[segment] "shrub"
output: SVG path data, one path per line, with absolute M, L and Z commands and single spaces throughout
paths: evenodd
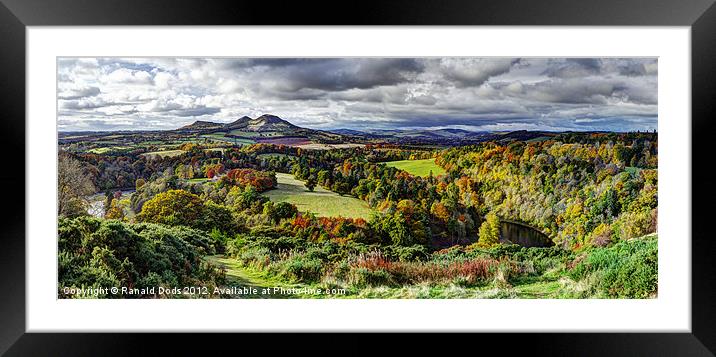
M 627 240 L 632 238 L 644 236 L 645 235 L 656 231 L 656 221 L 652 216 L 652 210 L 648 209 L 644 209 L 636 212 L 627 212 L 621 215 L 615 225 L 617 226 L 617 230 L 616 234 L 623 240 Z
M 200 284 L 205 285 L 215 284 L 221 276 L 216 268 L 200 261 L 203 254 L 214 254 L 214 247 L 210 238 L 200 231 L 185 227 L 168 227 L 161 225 L 145 223 L 139 224 L 130 224 L 112 220 L 108 221 L 87 217 L 73 219 L 61 219 L 59 223 L 60 242 L 58 258 L 59 287 L 110 287 L 133 286 L 138 287 L 142 284 L 150 284 L 171 286 Z
M 356 268 L 363 268 L 369 271 L 383 271 L 390 275 L 390 281 L 400 284 L 412 284 L 425 282 L 430 283 L 447 283 L 459 277 L 465 278 L 471 284 L 477 284 L 493 277 L 496 271 L 495 269 L 500 262 L 490 258 L 476 258 L 467 260 L 447 261 L 409 262 L 392 261 L 388 259 L 379 252 L 374 252 L 369 254 L 356 257 L 352 265 Z M 516 265 L 509 267 L 516 270 Z
M 316 282 L 321 279 L 323 270 L 323 263 L 320 259 L 310 258 L 306 254 L 292 253 L 286 258 L 274 263 L 269 266 L 269 272 L 277 276 L 292 282 L 301 282 L 305 283 Z
M 576 280 L 586 279 L 590 275 L 598 276 L 592 288 L 598 293 L 609 297 L 628 298 L 645 298 L 657 293 L 658 273 L 658 246 L 656 237 L 637 239 L 621 242 L 607 248 L 595 248 L 586 252 L 586 256 L 576 263 L 569 273 L 572 278 Z
M 250 266 L 262 269 L 269 266 L 271 262 L 273 254 L 270 250 L 264 247 L 255 246 L 247 249 L 241 250 L 239 254 L 235 256 L 241 264 L 246 266 Z
M 385 254 L 390 258 L 394 260 L 405 261 L 411 261 L 424 260 L 429 257 L 426 246 L 420 245 L 406 246 L 408 247 L 400 246 L 389 246 L 384 248 Z
M 592 246 L 599 247 L 606 247 L 611 243 L 613 234 L 611 226 L 605 223 L 601 223 L 592 231 L 589 242 L 590 242 Z
M 351 269 L 349 274 L 348 283 L 356 287 L 377 286 L 392 286 L 396 285 L 393 280 L 392 276 L 386 271 L 382 269 L 377 269 L 373 270 L 362 267 Z

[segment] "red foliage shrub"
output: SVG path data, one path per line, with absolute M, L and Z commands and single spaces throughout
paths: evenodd
M 405 283 L 436 282 L 448 282 L 458 278 L 465 278 L 469 283 L 492 278 L 496 272 L 499 261 L 489 258 L 475 258 L 470 260 L 449 262 L 444 264 L 437 262 L 409 262 L 391 261 L 378 252 L 367 255 L 360 256 L 357 260 L 353 262 L 353 266 L 357 268 L 364 268 L 373 271 L 382 270 L 392 275 L 398 282 Z

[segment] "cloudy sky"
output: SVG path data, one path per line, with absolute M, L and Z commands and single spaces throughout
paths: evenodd
M 461 128 L 471 130 L 600 130 L 615 131 L 652 130 L 657 128 L 657 59 L 639 58 L 303 58 L 59 58 L 58 63 L 58 123 L 60 131 L 174 129 L 198 120 L 228 122 L 245 115 L 255 117 L 265 113 L 273 114 L 300 126 L 321 129 L 353 128 Z

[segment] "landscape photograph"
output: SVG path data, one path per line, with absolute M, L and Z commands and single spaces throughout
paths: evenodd
M 658 58 L 440 57 L 215 58 L 205 57 L 58 57 L 57 62 L 57 295 L 58 299 L 652 299 L 658 297 Z

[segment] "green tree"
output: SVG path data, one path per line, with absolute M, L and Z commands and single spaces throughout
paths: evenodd
M 295 205 L 287 202 L 279 202 L 274 205 L 275 216 L 278 220 L 288 218 L 292 218 L 298 211 Z
M 306 180 L 305 184 L 304 184 L 307 189 L 312 192 L 314 189 L 317 183 L 316 178 L 312 175 Z
M 234 229 L 233 224 L 233 218 L 230 210 L 226 206 L 215 203 L 209 200 L 205 202 L 201 220 L 195 226 L 208 232 L 217 229 L 221 232 L 226 233 L 233 233 Z

